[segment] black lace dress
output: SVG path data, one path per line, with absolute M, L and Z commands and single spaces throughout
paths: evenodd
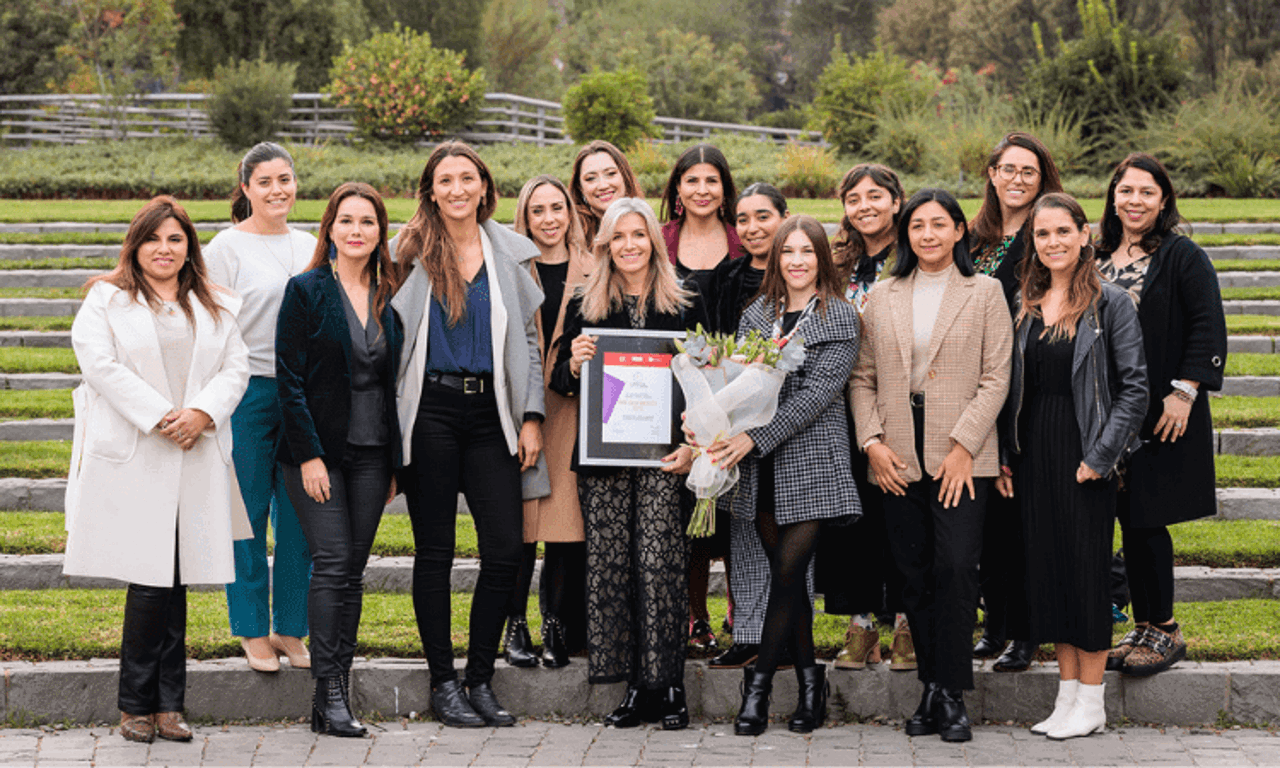
M 1084 455 L 1073 401 L 1071 381 L 1074 339 L 1042 339 L 1043 321 L 1033 318 L 1025 355 L 1025 391 L 1018 428 L 1021 456 L 1014 468 L 1015 500 L 1020 502 L 1026 558 L 1026 590 L 1032 637 L 1039 641 L 1068 643 L 1088 652 L 1110 649 L 1112 632 L 1109 580 L 1117 487 L 1114 479 L 1100 479 L 1078 483 L 1075 475 Z

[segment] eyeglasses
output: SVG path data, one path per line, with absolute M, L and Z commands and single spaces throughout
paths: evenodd
M 1017 166 L 1010 164 L 998 165 L 996 169 L 999 176 L 1006 181 L 1019 177 L 1025 184 L 1032 184 L 1040 177 L 1040 170 L 1030 167 L 1023 167 L 1019 169 Z

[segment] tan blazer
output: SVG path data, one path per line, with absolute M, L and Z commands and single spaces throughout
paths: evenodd
M 523 538 L 526 543 L 543 542 L 578 542 L 584 540 L 584 528 L 578 497 L 577 475 L 570 468 L 578 427 L 578 403 L 576 398 L 564 398 L 547 387 L 545 391 L 545 420 L 543 424 L 543 450 L 547 460 L 551 489 L 550 496 L 525 501 L 523 508 Z M 565 289 L 554 328 L 547 337 L 541 321 L 541 311 L 537 315 L 540 348 L 547 349 L 543 361 L 544 384 L 549 381 L 556 358 L 556 351 L 563 329 L 565 309 L 576 288 L 584 283 L 594 263 L 592 256 L 581 248 L 572 245 Z M 535 261 L 529 261 L 529 267 L 537 281 Z M 544 339 L 549 337 L 549 343 L 543 344 Z
M 954 440 L 974 456 L 973 476 L 994 478 L 999 472 L 998 442 L 996 422 L 1009 389 L 1012 343 L 1012 322 L 999 281 L 983 275 L 964 277 L 956 269 L 947 283 L 940 305 L 929 348 L 929 367 L 924 386 L 925 404 L 924 471 L 935 477 Z M 909 399 L 913 343 L 913 275 L 886 280 L 873 288 L 863 315 L 863 337 L 859 360 L 850 382 L 852 406 L 859 448 L 876 435 L 908 466 L 902 477 L 912 483 L 923 477 L 916 455 L 914 426 Z

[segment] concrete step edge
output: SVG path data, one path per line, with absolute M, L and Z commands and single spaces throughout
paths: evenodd
M 1280 722 L 1280 661 L 1242 661 L 1221 663 L 1182 662 L 1154 678 L 1125 678 L 1114 672 L 1106 673 L 1106 710 L 1109 720 L 1181 726 L 1212 724 L 1224 714 L 1243 723 Z M 4 716 L 23 714 L 25 720 L 37 722 L 110 723 L 120 720 L 117 707 L 118 661 L 93 661 L 3 662 Z M 186 708 L 188 717 L 219 721 L 296 719 L 308 715 L 314 685 L 308 672 L 285 667 L 276 675 L 250 671 L 242 658 L 188 661 Z M 565 669 L 516 669 L 499 660 L 492 686 L 505 707 L 518 717 L 571 717 L 597 719 L 617 706 L 625 684 L 589 685 L 586 658 L 575 657 Z M 861 670 L 838 670 L 828 664 L 830 722 L 884 718 L 902 720 L 917 706 L 921 686 L 913 672 L 891 673 L 884 664 Z M 1036 665 L 1023 673 L 994 673 L 988 663 L 975 663 L 975 689 L 964 697 L 972 720 L 1034 722 L 1052 709 L 1058 678 L 1056 664 Z M 352 706 L 358 711 L 388 719 L 429 712 L 429 672 L 423 659 L 358 659 L 351 674 Z M 686 663 L 684 681 L 690 712 L 694 720 L 732 719 L 740 705 L 740 670 L 710 670 L 703 660 Z M 797 696 L 796 675 L 786 672 L 775 676 L 770 710 L 785 717 L 794 708 Z

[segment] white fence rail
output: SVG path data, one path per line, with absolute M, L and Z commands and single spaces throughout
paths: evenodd
M 205 106 L 207 94 L 145 94 L 117 104 L 100 95 L 0 95 L 0 142 L 73 144 L 105 139 L 141 139 L 180 136 L 207 137 L 212 133 Z M 502 93 L 488 93 L 478 119 L 458 136 L 473 143 L 526 143 L 540 146 L 573 142 L 565 133 L 560 103 Z M 356 132 L 349 110 L 332 106 L 323 93 L 294 93 L 289 122 L 278 137 L 308 144 L 351 140 Z M 653 123 L 661 129 L 663 142 L 678 142 L 725 133 L 750 136 L 766 142 L 820 144 L 811 134 L 797 130 L 659 117 Z

